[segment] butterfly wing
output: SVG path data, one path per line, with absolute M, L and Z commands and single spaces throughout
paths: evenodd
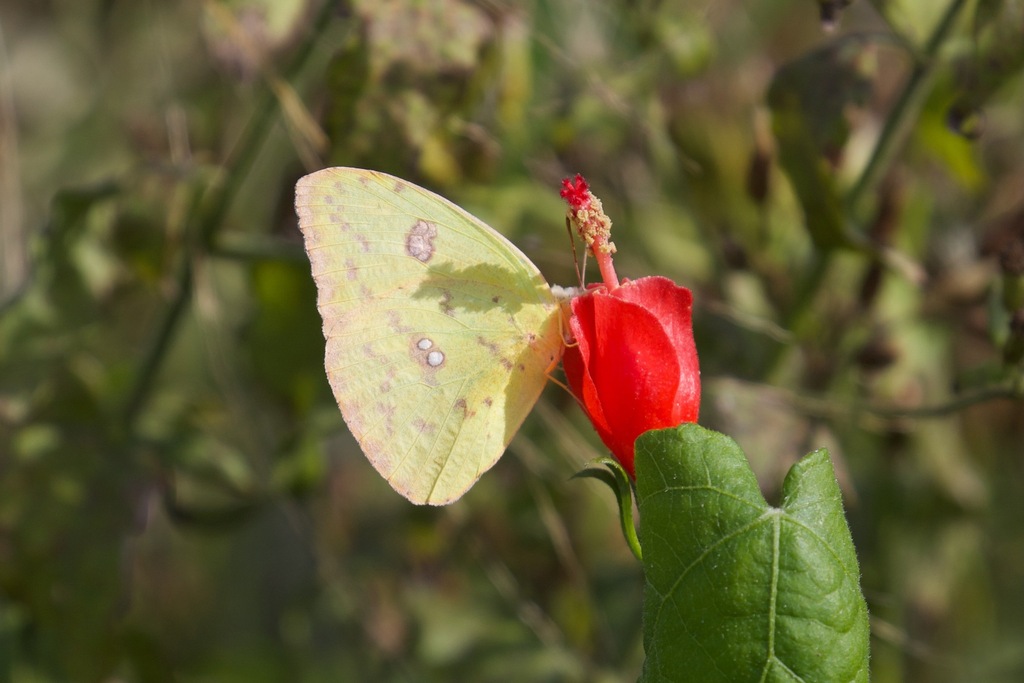
M 346 423 L 375 469 L 400 493 L 414 503 L 446 504 L 460 497 L 499 458 L 541 393 L 549 370 L 559 361 L 563 348 L 557 303 L 539 271 L 517 248 L 491 228 L 442 197 L 393 176 L 361 169 L 328 168 L 304 177 L 296 185 L 296 208 L 316 286 L 326 342 L 325 365 L 330 384 Z

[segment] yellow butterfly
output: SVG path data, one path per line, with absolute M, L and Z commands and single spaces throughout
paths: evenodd
M 325 338 L 327 376 L 344 419 L 370 462 L 394 489 L 414 503 L 445 504 L 460 498 L 500 457 L 536 401 L 564 349 L 559 300 L 526 255 L 498 233 L 445 198 L 388 174 L 353 168 L 328 168 L 301 178 L 296 187 L 296 210 L 316 285 Z

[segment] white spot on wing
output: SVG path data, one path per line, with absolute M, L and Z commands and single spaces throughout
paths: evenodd
M 446 364 L 446 355 L 443 349 L 438 346 L 432 338 L 419 334 L 409 338 L 409 350 L 412 358 L 423 370 L 427 371 L 423 378 L 430 382 L 437 371 L 443 369 Z

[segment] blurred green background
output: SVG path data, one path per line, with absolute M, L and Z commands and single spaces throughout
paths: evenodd
M 447 508 L 414 508 L 379 480 L 346 431 L 323 376 L 320 322 L 291 204 L 295 179 L 323 165 L 357 165 L 390 172 L 439 191 L 511 237 L 554 283 L 576 284 L 557 182 L 581 171 L 614 219 L 620 276 L 664 274 L 694 289 L 704 392 L 701 423 L 734 436 L 748 453 L 770 501 L 793 459 L 815 447 L 829 446 L 838 467 L 872 616 L 874 681 L 1024 681 L 1024 378 L 1024 4 L 1019 0 L 855 0 L 826 31 L 815 0 L 588 1 L 580 0 L 142 1 L 56 0 L 3 4 L 0 14 L 0 681 L 630 681 L 640 673 L 642 575 L 620 536 L 612 495 L 596 483 L 568 478 L 602 449 L 570 396 L 552 385 L 503 459 L 463 500 Z

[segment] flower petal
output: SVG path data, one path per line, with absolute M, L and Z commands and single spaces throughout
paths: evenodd
M 577 343 L 566 348 L 563 358 L 563 367 L 572 392 L 581 402 L 585 411 L 604 441 L 604 435 L 610 432 L 597 392 L 595 384 L 589 370 L 592 350 L 597 339 L 594 324 L 594 304 L 591 296 L 581 296 L 574 299 L 572 303 L 573 314 L 570 320 L 570 328 Z
M 692 294 L 689 289 L 677 285 L 666 277 L 652 276 L 639 279 L 615 290 L 614 295 L 640 305 L 657 317 L 671 343 L 679 364 L 678 384 L 673 402 L 673 413 L 677 422 L 667 426 L 697 420 L 700 398 L 699 363 L 692 331 Z

